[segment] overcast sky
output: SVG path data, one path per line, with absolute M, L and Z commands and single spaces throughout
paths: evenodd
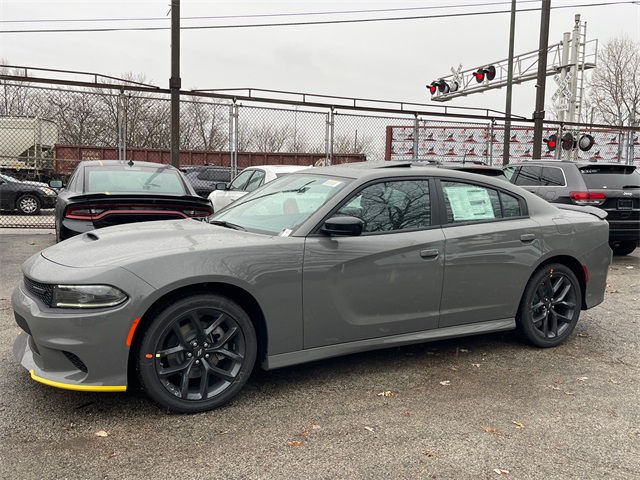
M 181 0 L 182 26 L 231 27 L 182 30 L 181 38 L 181 73 L 183 89 L 241 88 L 246 87 L 338 96 L 422 103 L 436 105 L 425 86 L 436 78 L 450 74 L 450 67 L 474 68 L 507 58 L 511 2 L 507 0 L 367 1 L 253 1 Z M 70 1 L 0 0 L 0 55 L 8 64 L 99 73 L 118 77 L 127 72 L 145 75 L 149 83 L 167 88 L 170 75 L 170 29 L 169 0 L 126 1 L 82 0 Z M 552 0 L 549 45 L 559 43 L 564 33 L 572 30 L 576 13 L 586 25 L 587 40 L 598 39 L 600 44 L 623 34 L 635 41 L 640 41 L 640 5 L 620 0 Z M 536 50 L 539 46 L 541 1 L 517 0 L 518 10 L 524 10 L 517 14 L 515 50 L 516 55 Z M 464 97 L 448 102 L 452 106 L 471 106 L 504 111 L 506 91 L 498 90 Z M 514 87 L 513 113 L 531 118 L 535 100 L 534 81 Z M 251 27 L 246 25 L 395 18 L 422 17 L 413 19 L 331 24 Z M 33 30 L 125 29 L 138 27 L 165 27 L 157 31 L 131 31 L 38 33 Z M 547 104 L 555 89 L 553 81 L 548 79 Z M 507 13 L 479 14 L 500 10 Z M 29 33 L 10 33 L 17 30 Z

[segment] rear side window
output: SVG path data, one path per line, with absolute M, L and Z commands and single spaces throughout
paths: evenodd
M 640 188 L 640 173 L 634 166 L 616 165 L 590 165 L 579 169 L 588 189 L 593 189 L 607 188 L 611 189 Z
M 540 180 L 540 186 L 565 186 L 566 184 L 564 173 L 561 168 L 553 167 L 543 167 Z
M 445 181 L 441 183 L 444 195 L 447 215 L 447 223 L 459 223 L 475 221 L 482 221 L 521 216 L 522 212 L 519 199 L 509 194 L 483 186 L 449 181 Z
M 541 186 L 542 167 L 538 166 L 522 166 L 515 179 L 515 184 L 522 186 Z M 513 178 L 511 181 L 513 182 Z

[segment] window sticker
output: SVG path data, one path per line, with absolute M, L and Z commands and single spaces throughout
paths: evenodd
M 444 189 L 449 201 L 452 210 L 454 222 L 490 219 L 494 219 L 495 217 L 488 191 L 486 189 L 469 185 L 462 185 L 460 186 L 445 186 Z
M 290 229 L 285 229 L 280 232 L 279 236 L 284 237 L 289 237 L 292 232 L 292 230 Z
M 322 185 L 334 188 L 339 186 L 344 182 L 337 180 L 326 180 Z

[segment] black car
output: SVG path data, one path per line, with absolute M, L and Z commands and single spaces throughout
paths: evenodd
M 231 179 L 230 168 L 215 166 L 185 166 L 180 169 L 191 184 L 198 195 L 202 197 L 207 198 L 212 191 L 216 189 L 216 184 L 221 183 L 228 183 Z
M 0 210 L 11 211 L 16 211 L 20 214 L 25 215 L 34 215 L 39 213 L 42 208 L 53 208 L 56 202 L 56 192 L 46 184 L 41 182 L 21 181 L 9 175 L 0 174 Z
M 60 241 L 91 230 L 113 225 L 146 221 L 187 218 L 206 219 L 212 214 L 212 208 L 207 200 L 197 195 L 193 188 L 179 170 L 169 165 L 145 162 L 114 161 L 84 161 L 79 164 L 73 173 L 66 187 L 59 193 L 55 208 L 56 241 Z M 61 181 L 51 181 L 51 187 L 62 187 Z
M 640 173 L 634 165 L 616 163 L 578 162 L 551 160 L 536 160 L 505 166 L 505 173 L 511 182 L 553 203 L 573 204 L 580 206 L 595 206 L 608 212 L 607 220 L 610 226 L 610 245 L 615 255 L 627 255 L 636 248 L 640 240 Z

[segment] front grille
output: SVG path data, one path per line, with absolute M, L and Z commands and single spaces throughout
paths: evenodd
M 24 277 L 24 281 L 27 291 L 40 300 L 47 306 L 51 306 L 53 286 L 48 284 L 43 284 L 32 280 L 27 277 Z
M 68 360 L 79 370 L 85 373 L 88 371 L 87 367 L 78 356 L 72 353 L 67 351 L 63 351 L 63 353 Z

